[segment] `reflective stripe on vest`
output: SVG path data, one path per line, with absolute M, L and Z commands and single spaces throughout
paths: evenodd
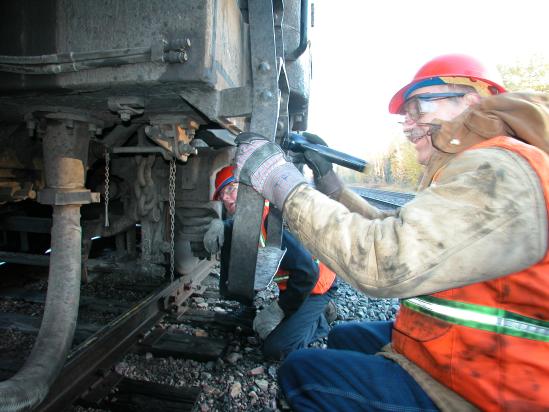
M 431 296 L 424 296 L 414 298 L 404 299 L 401 303 L 410 309 L 451 323 L 501 334 L 547 342 L 549 342 L 549 322 L 534 319 L 504 310 L 485 306 L 442 299 Z
M 435 293 L 427 298 L 423 296 L 404 302 L 394 324 L 392 341 L 394 349 L 422 369 L 437 381 L 449 388 L 482 410 L 504 412 L 519 410 L 536 411 L 546 410 L 549 403 L 549 391 L 545 390 L 549 385 L 549 346 L 547 338 L 549 299 L 549 250 L 542 260 L 522 270 L 492 279 Z M 549 157 L 540 150 L 508 137 L 496 137 L 474 146 L 470 149 L 492 148 L 508 150 L 517 154 L 527 161 L 538 177 L 545 201 L 545 207 L 549 214 Z
M 273 279 L 276 283 L 280 283 L 285 282 L 288 280 L 289 280 L 289 272 L 279 270 Z M 286 286 L 287 285 L 284 285 L 284 289 Z

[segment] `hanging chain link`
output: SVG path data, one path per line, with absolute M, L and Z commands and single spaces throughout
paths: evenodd
M 176 175 L 176 162 L 174 157 L 170 162 L 169 171 L 169 204 L 170 226 L 170 281 L 173 282 L 174 280 L 174 259 L 175 255 L 174 236 L 175 212 L 175 197 Z
M 105 187 L 104 192 L 105 218 L 104 227 L 109 227 L 109 194 L 110 172 L 110 155 L 107 148 L 105 150 Z

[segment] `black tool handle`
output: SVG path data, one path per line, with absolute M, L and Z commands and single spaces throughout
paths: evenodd
M 335 150 L 323 145 L 310 143 L 303 137 L 295 133 L 291 133 L 285 140 L 283 146 L 284 149 L 291 150 L 295 152 L 302 152 L 305 150 L 310 150 L 315 152 L 322 156 L 331 162 L 356 171 L 363 172 L 367 164 L 365 160 L 355 157 L 339 151 Z

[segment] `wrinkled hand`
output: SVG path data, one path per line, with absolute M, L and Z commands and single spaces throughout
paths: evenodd
M 264 341 L 270 333 L 281 323 L 284 318 L 284 313 L 276 301 L 274 301 L 268 306 L 262 310 L 258 312 L 253 322 L 253 329 L 259 336 Z
M 281 148 L 277 145 L 258 134 L 247 132 L 239 135 L 236 140 L 237 144 L 235 178 L 238 182 L 251 186 L 265 198 L 274 204 L 279 210 L 283 210 L 285 200 L 295 187 L 305 182 L 304 177 L 292 163 L 287 161 Z
M 304 157 L 307 164 L 313 172 L 315 185 L 318 190 L 330 197 L 334 199 L 338 199 L 343 189 L 343 184 L 333 170 L 332 163 L 322 156 L 317 153 L 310 150 L 304 150 Z M 318 136 L 307 132 L 303 132 L 302 135 L 308 142 L 321 145 L 327 146 L 326 142 Z
M 207 230 L 204 235 L 203 241 L 205 250 L 211 254 L 215 254 L 219 252 L 224 242 L 224 222 L 220 219 L 213 219 L 209 225 Z

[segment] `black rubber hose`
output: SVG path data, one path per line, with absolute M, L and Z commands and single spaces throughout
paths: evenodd
M 81 245 L 82 231 L 80 223 L 80 204 L 53 206 L 51 236 L 51 253 L 47 295 L 41 327 L 30 355 L 21 369 L 10 379 L 0 383 L 0 412 L 31 410 L 41 403 L 47 395 L 52 384 L 57 377 L 65 362 L 71 346 L 76 326 L 80 293 L 81 271 Z M 85 122 L 50 119 L 48 122 L 47 131 L 43 139 L 43 156 L 46 187 L 59 193 L 75 190 L 84 190 L 84 184 L 89 138 L 89 125 Z
M 51 236 L 51 255 L 47 295 L 44 313 L 40 330 L 32 351 L 24 365 L 11 379 L 0 383 L 0 412 L 24 411 L 32 409 L 43 401 L 63 366 L 71 346 L 76 326 L 80 293 L 81 267 L 81 242 L 80 205 L 66 205 L 64 206 L 53 206 L 53 214 Z

